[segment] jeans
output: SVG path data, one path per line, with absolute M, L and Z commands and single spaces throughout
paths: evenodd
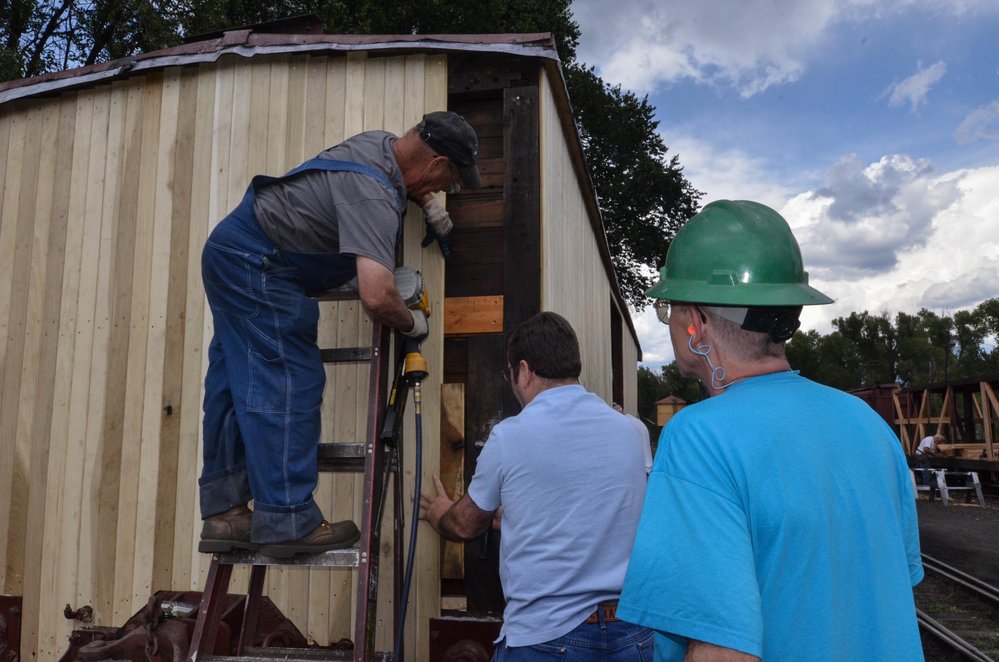
M 308 296 L 297 275 L 300 271 L 286 261 L 258 225 L 253 212 L 254 193 L 251 186 L 238 207 L 213 230 L 202 253 L 202 275 L 215 329 L 209 349 L 209 365 L 205 380 L 204 415 L 204 468 L 199 481 L 202 517 L 208 517 L 254 500 L 251 540 L 258 543 L 275 543 L 298 539 L 314 530 L 324 519 L 312 496 L 318 480 L 317 450 L 320 434 L 320 409 L 326 376 L 317 344 L 318 304 Z
M 492 658 L 493 662 L 525 662 L 565 660 L 571 662 L 651 662 L 654 658 L 654 634 L 652 630 L 622 621 L 605 622 L 601 613 L 601 623 L 583 623 L 565 635 L 547 642 L 530 646 L 507 647 L 505 639 L 498 644 Z

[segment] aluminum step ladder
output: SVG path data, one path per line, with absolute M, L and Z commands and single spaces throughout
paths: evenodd
M 217 554 L 212 557 L 188 655 L 191 661 L 280 660 L 290 662 L 312 660 L 353 660 L 357 662 L 394 659 L 391 653 L 374 651 L 381 521 L 385 509 L 388 482 L 393 480 L 394 594 L 396 606 L 401 599 L 403 532 L 403 500 L 401 486 L 399 431 L 402 417 L 401 406 L 397 409 L 387 408 L 391 329 L 374 321 L 371 347 L 352 347 L 320 350 L 324 363 L 370 362 L 370 373 L 365 441 L 360 443 L 320 443 L 318 453 L 319 471 L 363 472 L 363 503 L 360 523 L 361 539 L 356 547 L 285 559 L 273 559 L 248 550 Z M 358 569 L 353 651 L 311 648 L 254 648 L 253 643 L 267 568 L 272 565 Z M 236 657 L 212 655 L 232 571 L 235 565 L 252 565 Z M 393 642 L 399 626 L 397 613 L 393 625 Z M 344 300 L 355 295 L 323 299 Z
M 914 484 L 916 484 L 916 471 L 926 472 L 922 475 L 930 475 L 929 484 L 917 485 L 916 490 L 929 492 L 929 500 L 933 501 L 935 493 L 939 493 L 944 506 L 948 506 L 954 492 L 965 492 L 965 503 L 970 503 L 973 493 L 980 506 L 985 506 L 984 498 L 978 473 L 973 471 L 949 471 L 945 469 L 932 469 L 911 469 Z

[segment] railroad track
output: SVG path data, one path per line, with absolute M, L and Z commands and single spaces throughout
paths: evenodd
M 924 553 L 922 559 L 924 570 L 950 584 L 951 595 L 958 593 L 963 596 L 959 605 L 954 605 L 953 597 L 944 604 L 935 602 L 927 609 L 917 608 L 917 617 L 921 630 L 930 635 L 950 650 L 960 653 L 967 659 L 983 662 L 996 662 L 999 658 L 999 589 Z M 935 595 L 939 596 L 941 590 L 937 589 Z M 934 610 L 940 613 L 931 614 Z

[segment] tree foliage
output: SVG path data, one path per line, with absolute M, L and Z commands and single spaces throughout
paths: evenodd
M 644 98 L 605 83 L 593 69 L 575 60 L 580 31 L 572 17 L 569 0 L 397 0 L 389 4 L 380 0 L 274 0 L 265 4 L 251 0 L 0 0 L 0 80 L 7 80 L 125 57 L 179 44 L 188 36 L 305 14 L 318 15 L 328 33 L 387 34 L 553 32 L 603 217 L 611 256 L 622 293 L 639 310 L 649 302 L 643 293 L 655 280 L 654 268 L 661 266 L 670 240 L 685 221 L 697 212 L 701 194 L 685 179 L 677 155 L 669 155 L 654 118 L 655 108 Z
M 969 311 L 958 311 L 951 317 L 923 309 L 914 314 L 899 312 L 892 321 L 887 312 L 872 314 L 866 311 L 833 320 L 834 331 L 824 337 L 813 331 L 796 334 L 787 344 L 787 356 L 792 366 L 806 376 L 820 382 L 846 390 L 886 383 L 911 386 L 999 372 L 999 350 L 996 345 L 999 328 L 999 299 L 989 299 Z

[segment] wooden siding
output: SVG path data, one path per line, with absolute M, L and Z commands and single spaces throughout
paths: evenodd
M 398 133 L 447 103 L 446 57 L 440 54 L 370 58 L 360 55 L 223 57 L 218 63 L 164 70 L 46 98 L 12 102 L 0 109 L 0 458 L 0 592 L 24 596 L 22 654 L 54 660 L 65 650 L 72 623 L 62 616 L 63 606 L 93 605 L 97 625 L 120 625 L 158 589 L 201 590 L 209 558 L 196 552 L 200 528 L 196 483 L 200 468 L 200 407 L 211 327 L 200 278 L 200 250 L 211 227 L 237 204 L 254 173 L 278 174 L 358 131 L 383 128 Z M 270 570 L 267 593 L 309 638 L 323 645 L 351 635 L 355 572 L 299 569 Z M 364 429 L 367 366 L 331 367 L 323 412 L 324 441 L 358 440 Z M 425 468 L 436 467 L 442 355 L 442 315 L 431 316 L 431 341 L 424 345 L 432 374 L 424 384 Z M 371 323 L 356 302 L 322 303 L 320 346 L 366 344 Z M 435 247 L 420 249 L 423 222 L 416 207 L 407 215 L 403 262 L 423 272 L 435 311 L 443 311 L 443 264 Z M 416 572 L 407 622 L 407 650 L 428 651 L 427 620 L 440 612 L 437 572 Z M 316 498 L 328 519 L 357 518 L 360 477 L 322 475 Z M 383 560 L 378 649 L 390 648 L 392 564 Z M 437 537 L 422 534 L 417 554 L 423 567 L 438 568 Z M 413 450 L 409 443 L 404 466 L 406 486 L 412 486 Z M 231 590 L 245 593 L 247 572 L 235 572 Z M 403 434 L 413 439 L 411 415 Z M 383 549 L 391 549 L 391 535 L 383 536 Z
M 552 80 L 545 73 L 540 85 L 542 228 L 542 309 L 558 312 L 572 324 L 578 335 L 583 365 L 581 379 L 585 387 L 611 403 L 613 398 L 611 318 L 607 301 L 612 301 L 611 284 L 602 265 L 597 239 L 590 229 L 581 185 L 575 174 L 551 86 Z M 626 327 L 622 332 L 625 403 L 621 403 L 627 411 L 634 411 L 637 400 L 637 349 Z M 628 312 L 623 310 L 622 319 L 626 318 Z

